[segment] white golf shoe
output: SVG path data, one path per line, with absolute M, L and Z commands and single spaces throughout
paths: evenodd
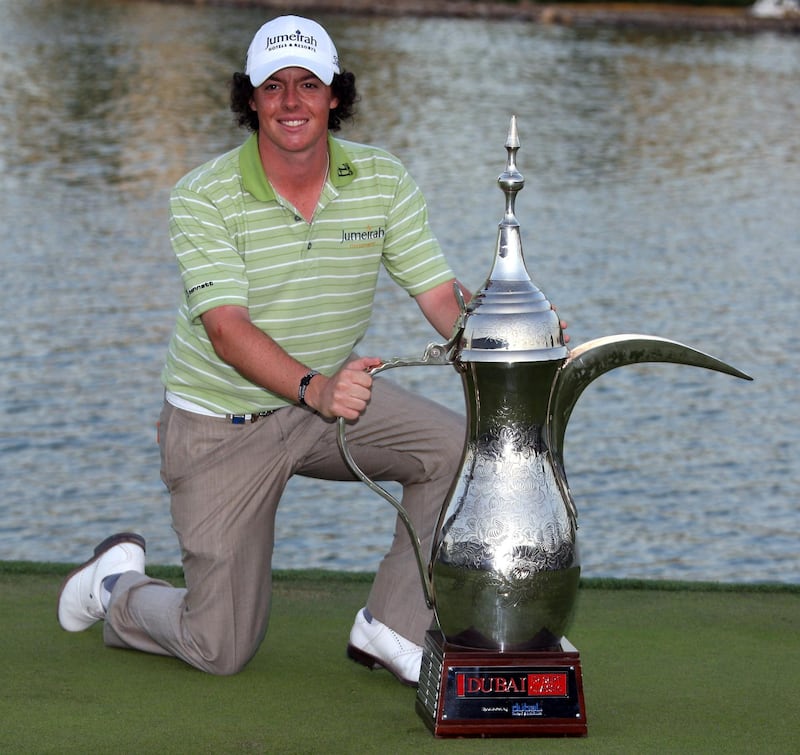
M 93 557 L 72 571 L 65 579 L 60 590 L 58 600 L 58 620 L 63 629 L 73 632 L 83 631 L 105 617 L 106 609 L 102 599 L 103 587 L 102 582 L 106 577 L 131 571 L 135 571 L 143 574 L 145 570 L 145 539 L 134 533 L 119 533 L 106 539 L 95 548 Z
M 410 686 L 418 687 L 422 657 L 422 647 L 406 639 L 387 626 L 368 614 L 364 608 L 357 613 L 351 632 L 347 652 L 349 658 L 372 669 L 383 667 L 389 671 L 401 682 Z

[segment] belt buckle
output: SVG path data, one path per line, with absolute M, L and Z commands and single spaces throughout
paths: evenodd
M 251 423 L 255 423 L 258 419 L 267 417 L 278 411 L 274 409 L 271 410 L 249 414 L 230 414 L 226 415 L 226 419 L 229 419 L 232 424 L 240 425 L 245 424 L 249 421 Z

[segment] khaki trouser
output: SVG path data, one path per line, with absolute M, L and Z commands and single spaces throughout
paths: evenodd
M 183 411 L 165 403 L 161 416 L 160 434 L 162 477 L 171 495 L 172 522 L 181 547 L 186 589 L 130 572 L 122 576 L 115 586 L 105 623 L 104 640 L 109 645 L 175 656 L 200 669 L 219 675 L 240 671 L 257 650 L 266 633 L 271 603 L 271 564 L 276 510 L 288 479 L 294 474 L 330 480 L 353 480 L 337 446 L 337 424 L 299 407 L 288 407 L 254 423 L 235 425 L 228 421 Z M 458 468 L 465 437 L 464 419 L 436 403 L 417 396 L 380 377 L 375 380 L 371 402 L 361 419 L 347 427 L 348 445 L 357 464 L 373 479 L 399 482 L 403 488 L 402 501 L 421 540 L 424 557 L 428 558 L 439 513 Z M 398 518 L 392 545 L 379 566 L 366 605 L 374 616 L 407 638 L 421 645 L 433 618 L 425 603 L 418 568 L 406 529 Z M 365 508 L 364 516 L 387 516 L 392 507 L 375 494 L 375 508 Z

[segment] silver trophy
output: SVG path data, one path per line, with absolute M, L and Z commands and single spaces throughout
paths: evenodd
M 565 345 L 559 318 L 542 292 L 532 282 L 524 262 L 514 199 L 525 183 L 515 164 L 519 143 L 516 118 L 512 117 L 506 144 L 507 164 L 497 181 L 505 196 L 505 212 L 499 228 L 493 268 L 483 287 L 464 305 L 450 342 L 429 345 L 420 359 L 393 359 L 372 370 L 372 375 L 398 366 L 451 365 L 461 374 L 466 402 L 468 429 L 462 462 L 439 519 L 431 555 L 422 554 L 418 536 L 400 502 L 361 471 L 347 448 L 345 422 L 339 420 L 339 444 L 347 464 L 357 477 L 396 508 L 415 545 L 423 588 L 439 625 L 427 633 L 416 708 L 436 736 L 583 735 L 587 732 L 579 653 L 565 637 L 574 613 L 580 577 L 576 509 L 563 464 L 563 445 L 567 423 L 580 394 L 597 377 L 619 366 L 643 362 L 671 362 L 707 368 L 749 380 L 749 376 L 718 359 L 677 342 L 647 335 L 629 334 L 598 338 L 570 350 Z

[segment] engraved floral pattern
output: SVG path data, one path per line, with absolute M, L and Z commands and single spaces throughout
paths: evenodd
M 503 425 L 491 433 L 485 433 L 468 453 L 465 473 L 454 497 L 453 515 L 445 521 L 439 557 L 451 566 L 492 571 L 517 592 L 521 583 L 537 572 L 571 567 L 575 557 L 575 538 L 574 527 L 562 498 L 549 457 L 541 443 L 539 428 Z

